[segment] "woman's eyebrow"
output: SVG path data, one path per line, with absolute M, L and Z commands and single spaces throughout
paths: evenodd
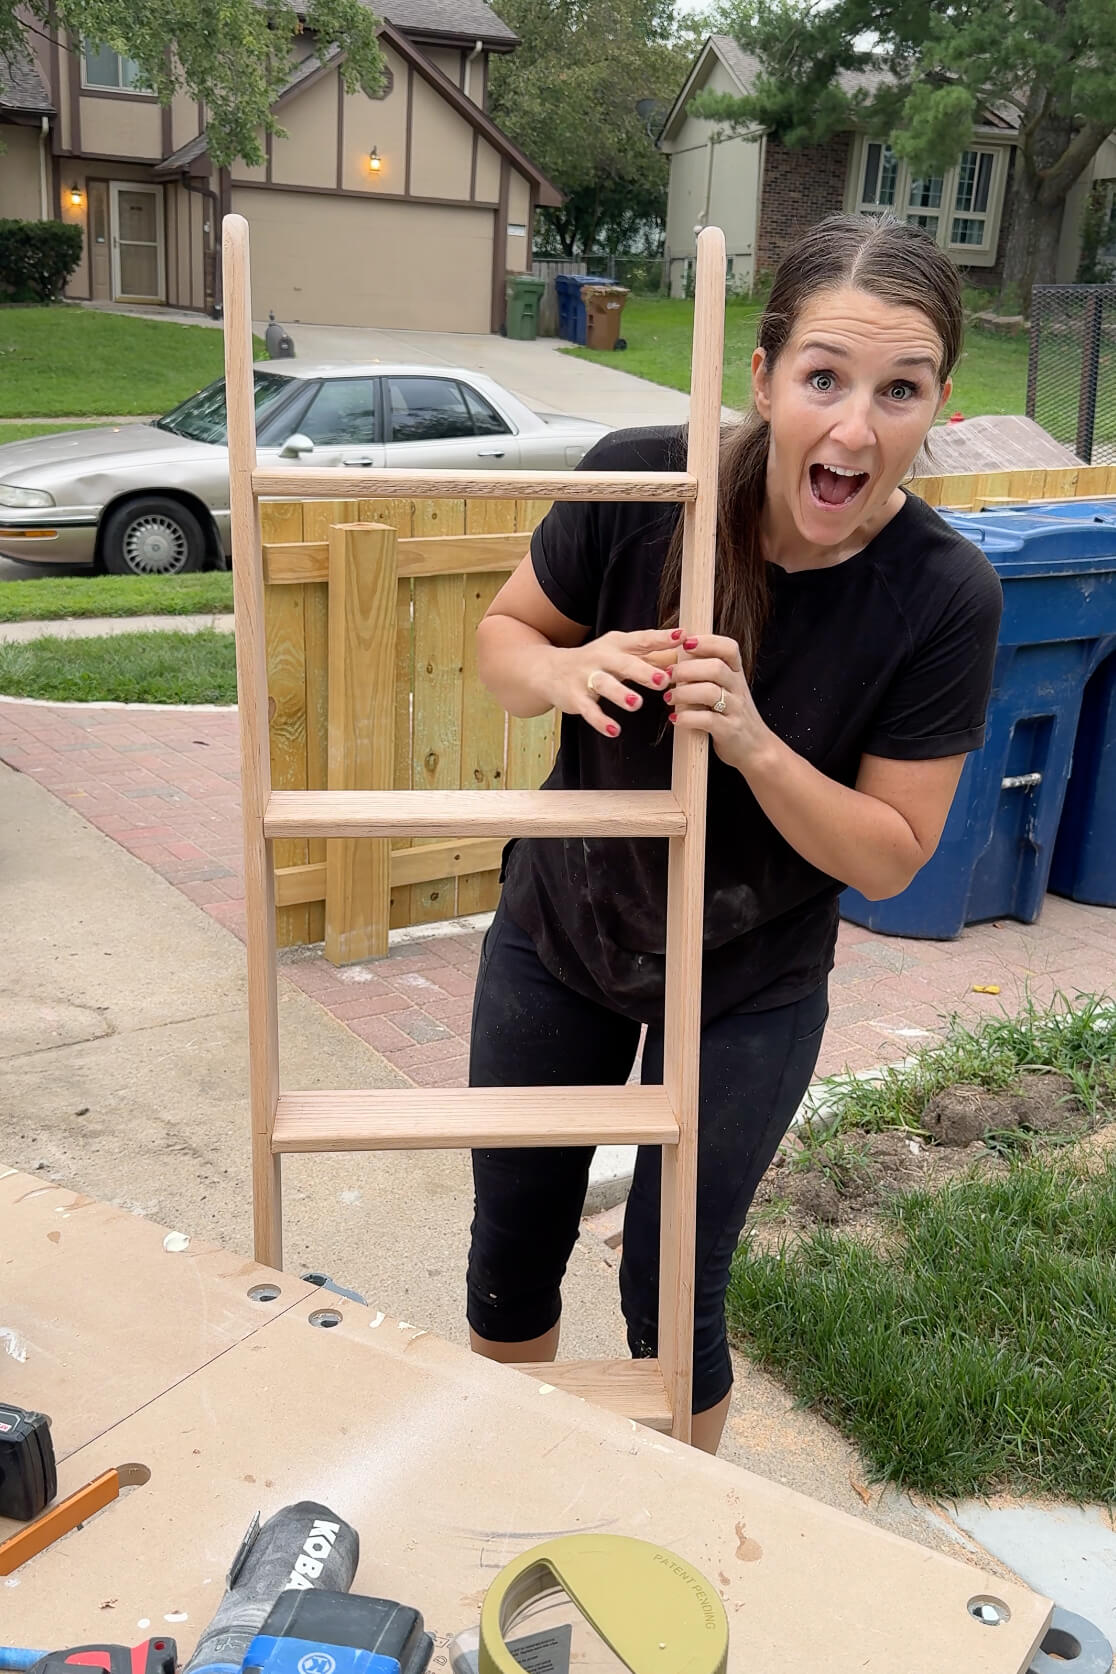
M 892 364 L 896 367 L 904 368 L 923 367 L 937 375 L 939 368 L 935 358 L 928 354 L 913 354 L 896 357 Z M 834 358 L 848 359 L 850 351 L 843 346 L 816 339 L 807 339 L 801 346 L 802 351 L 818 351 Z

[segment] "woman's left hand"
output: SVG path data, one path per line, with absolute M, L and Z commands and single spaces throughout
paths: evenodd
M 719 759 L 746 775 L 760 754 L 771 745 L 772 736 L 757 711 L 743 670 L 738 643 L 727 636 L 687 636 L 681 644 L 686 656 L 680 657 L 673 671 L 674 686 L 663 695 L 671 711 L 670 720 L 678 728 L 708 732 Z

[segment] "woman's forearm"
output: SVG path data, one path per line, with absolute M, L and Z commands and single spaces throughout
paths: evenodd
M 763 749 L 749 759 L 745 776 L 760 806 L 787 842 L 813 866 L 873 899 L 884 899 L 901 892 L 929 857 L 908 821 L 892 805 L 827 777 L 771 733 Z
M 553 708 L 555 702 L 551 680 L 554 658 L 563 654 L 543 634 L 515 617 L 497 614 L 484 617 L 477 630 L 477 667 L 480 680 L 508 714 L 523 718 L 539 716 Z

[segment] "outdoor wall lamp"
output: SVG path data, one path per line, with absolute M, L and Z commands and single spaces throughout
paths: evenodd
M 70 188 L 68 193 L 70 205 L 76 209 L 81 209 L 83 201 L 83 193 L 76 181 Z
M 369 167 L 372 173 L 380 173 L 382 166 L 382 160 L 379 155 L 378 149 L 374 144 L 369 155 Z

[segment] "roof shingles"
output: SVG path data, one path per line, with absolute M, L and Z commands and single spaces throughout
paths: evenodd
M 48 115 L 53 114 L 54 109 L 39 70 L 29 55 L 13 61 L 0 54 L 0 110 L 14 112 Z

